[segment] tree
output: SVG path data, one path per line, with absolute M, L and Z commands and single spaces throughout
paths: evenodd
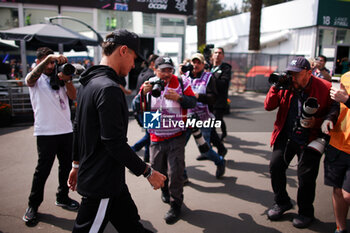
M 268 6 L 277 4 L 288 1 L 289 0 L 243 0 L 242 7 L 242 11 L 246 12 L 250 10 L 251 14 L 250 15 L 250 22 L 249 39 L 249 43 L 248 50 L 252 50 L 256 51 L 260 50 L 260 32 L 261 12 L 262 6 Z
M 234 5 L 233 9 L 225 10 L 226 6 L 225 4 L 221 4 L 220 1 L 221 0 L 208 0 L 207 7 L 207 13 L 208 19 L 207 17 L 207 22 L 214 20 L 231 16 L 236 15 L 240 13 L 236 4 Z
M 278 4 L 289 1 L 292 1 L 290 0 L 262 0 L 263 6 L 264 7 L 270 6 Z M 241 12 L 249 12 L 251 9 L 251 4 L 252 0 L 242 0 Z
M 206 43 L 206 31 L 207 13 L 207 0 L 197 0 L 197 48 L 203 47 Z
M 253 50 L 257 51 L 260 50 L 260 30 L 261 14 L 262 4 L 262 0 L 250 0 L 251 8 L 249 37 L 249 43 L 248 50 Z
M 220 0 L 207 0 L 207 18 L 206 22 L 209 22 L 214 20 L 231 16 L 239 14 L 240 12 L 237 5 L 235 3 L 232 9 L 226 9 L 226 5 L 221 3 L 220 4 Z M 193 16 L 189 16 L 188 19 L 187 24 L 190 25 L 197 25 L 197 4 L 198 0 L 194 0 L 194 9 Z

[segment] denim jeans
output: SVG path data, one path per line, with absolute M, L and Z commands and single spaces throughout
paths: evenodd
M 145 158 L 149 158 L 149 153 L 150 139 L 150 135 L 146 129 L 146 132 L 144 136 L 131 147 L 135 152 L 136 152 L 142 149 L 142 147 L 145 147 L 145 151 L 144 156 Z
M 200 129 L 203 137 L 208 144 L 210 148 L 208 152 L 207 152 L 203 154 L 216 164 L 214 165 L 220 165 L 224 161 L 223 157 L 216 153 L 212 148 L 210 142 L 211 128 L 202 128 Z M 187 143 L 190 138 L 192 132 L 189 128 L 186 132 L 186 146 L 187 144 Z

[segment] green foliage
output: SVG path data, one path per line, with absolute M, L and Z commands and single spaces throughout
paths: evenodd
M 221 4 L 219 0 L 208 0 L 207 4 L 207 22 L 214 20 L 231 16 L 236 15 L 240 13 L 237 6 L 236 4 L 233 9 L 224 9 L 226 8 L 225 4 Z
M 251 1 L 253 0 L 242 0 L 242 3 L 241 8 L 240 10 L 236 4 L 234 4 L 234 7 L 230 9 L 226 9 L 226 8 L 225 4 L 221 3 L 220 4 L 220 0 L 207 0 L 207 22 L 213 21 L 214 20 L 231 16 L 246 12 L 250 12 L 251 8 Z M 196 25 L 196 21 L 197 3 L 198 0 L 195 0 L 194 6 L 194 15 L 189 17 L 188 20 L 187 24 L 190 25 Z M 290 0 L 263 0 L 263 7 L 269 6 L 289 1 L 292 1 Z
M 265 7 L 274 5 L 289 1 L 292 1 L 290 0 L 263 0 L 263 7 Z M 254 0 L 242 0 L 242 3 L 241 12 L 250 12 L 251 6 L 251 2 Z

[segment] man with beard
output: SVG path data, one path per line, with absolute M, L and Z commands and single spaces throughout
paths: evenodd
M 28 86 L 32 105 L 34 113 L 34 135 L 37 139 L 38 163 L 33 178 L 32 186 L 27 209 L 23 219 L 27 224 L 34 223 L 37 217 L 38 208 L 43 200 L 45 183 L 50 173 L 56 154 L 59 161 L 59 185 L 55 204 L 71 210 L 75 210 L 79 208 L 79 203 L 69 198 L 68 195 L 69 189 L 66 182 L 67 182 L 72 160 L 71 154 L 72 150 L 73 132 L 69 104 L 69 99 L 74 100 L 76 97 L 76 90 L 72 82 L 72 77 L 64 75 L 61 71 L 56 78 L 55 68 L 56 70 L 56 64 L 63 64 L 68 62 L 67 58 L 62 55 L 54 55 L 53 51 L 45 46 L 37 50 L 37 65 L 27 76 L 25 80 Z

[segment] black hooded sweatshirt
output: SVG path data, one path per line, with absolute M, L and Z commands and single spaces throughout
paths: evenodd
M 78 173 L 77 190 L 80 195 L 88 197 L 106 198 L 118 195 L 121 189 L 126 188 L 125 181 L 125 167 L 129 168 L 135 175 L 139 176 L 145 171 L 146 165 L 130 147 L 127 143 L 128 109 L 125 96 L 119 85 L 125 85 L 124 77 L 119 77 L 113 69 L 107 66 L 98 65 L 90 68 L 81 75 L 80 81 L 81 85 L 78 91 L 76 117 L 74 123 L 73 160 L 80 161 L 80 165 Z

